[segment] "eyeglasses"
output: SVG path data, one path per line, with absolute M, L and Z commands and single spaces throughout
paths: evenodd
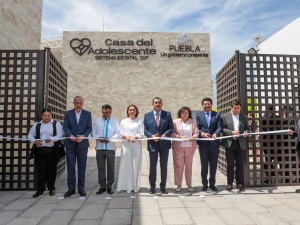
M 101 113 L 106 115 L 108 114 L 111 114 L 113 112 L 103 112 Z

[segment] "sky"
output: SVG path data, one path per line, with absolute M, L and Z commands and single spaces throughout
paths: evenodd
M 63 35 L 63 31 L 103 31 L 103 16 L 104 18 L 104 31 L 131 32 L 166 32 L 193 33 L 210 33 L 211 61 L 211 75 L 214 79 L 216 74 L 233 55 L 237 49 L 242 53 L 246 53 L 252 47 L 256 47 L 256 42 L 252 39 L 259 34 L 265 40 L 299 17 L 300 17 L 300 0 L 43 0 L 42 25 L 42 37 Z

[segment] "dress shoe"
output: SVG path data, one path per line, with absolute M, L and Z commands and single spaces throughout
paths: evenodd
M 107 191 L 109 194 L 113 194 L 114 193 L 111 187 L 107 187 Z
M 206 191 L 208 188 L 208 186 L 207 185 L 203 185 L 201 189 L 202 191 Z
M 181 186 L 176 186 L 178 187 L 174 190 L 177 192 L 180 192 L 182 190 Z
M 296 193 L 300 193 L 300 189 L 296 189 L 295 193 L 296 191 Z
M 240 190 L 238 191 L 245 191 L 244 187 L 242 187 L 244 186 L 240 184 L 236 187 Z
M 155 194 L 155 188 L 153 187 L 151 187 L 149 191 L 150 194 Z
M 74 194 L 75 194 L 75 190 L 68 190 L 64 195 L 65 198 L 69 197 Z
M 226 188 L 227 191 L 231 191 L 232 189 L 232 185 L 229 184 Z
M 37 191 L 33 196 L 33 198 L 35 198 L 43 194 L 43 192 L 39 192 Z
M 96 193 L 97 195 L 101 194 L 106 191 L 106 188 L 100 188 Z
M 211 185 L 208 187 L 213 191 L 217 191 L 219 190 L 215 187 L 217 186 Z
M 193 186 L 192 188 L 191 186 L 187 188 L 189 192 L 193 192 L 194 191 Z
M 84 189 L 80 190 L 77 192 L 81 195 L 80 196 L 84 197 L 82 196 L 86 196 L 86 193 Z
M 55 194 L 55 190 L 50 190 L 49 193 L 50 196 L 54 196 Z
M 168 194 L 167 190 L 164 188 L 160 188 L 161 193 L 164 194 Z

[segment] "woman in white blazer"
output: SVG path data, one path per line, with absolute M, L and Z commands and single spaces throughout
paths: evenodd
M 137 118 L 138 114 L 138 108 L 132 104 L 127 107 L 127 117 L 121 121 L 120 130 L 121 135 L 124 140 L 122 143 L 119 171 L 117 187 L 117 191 L 126 190 L 129 194 L 132 190 L 138 193 L 140 186 L 140 177 L 142 161 L 142 145 L 140 140 L 144 134 L 144 126 L 142 120 Z

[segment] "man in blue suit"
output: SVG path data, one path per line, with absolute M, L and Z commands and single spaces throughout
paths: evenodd
M 65 115 L 63 128 L 67 138 L 64 142 L 66 149 L 67 170 L 68 174 L 68 191 L 64 195 L 64 197 L 69 197 L 75 193 L 76 179 L 75 169 L 76 159 L 77 161 L 78 182 L 77 184 L 79 196 L 86 196 L 86 193 L 84 189 L 86 165 L 89 142 L 88 140 L 83 138 L 88 136 L 91 132 L 92 128 L 92 122 L 91 113 L 83 109 L 83 98 L 80 96 L 76 96 L 73 103 L 75 108 L 66 112 Z
M 156 178 L 156 170 L 157 166 L 158 154 L 160 158 L 161 176 L 160 191 L 165 194 L 168 194 L 166 187 L 167 173 L 167 169 L 169 150 L 171 147 L 171 140 L 153 139 L 147 141 L 147 147 L 149 152 L 150 164 L 150 170 L 149 177 L 150 189 L 149 194 L 155 194 Z M 144 115 L 144 123 L 145 129 L 144 134 L 149 138 L 162 137 L 160 138 L 170 137 L 173 131 L 173 121 L 170 112 L 165 111 L 160 109 L 163 107 L 162 98 L 156 97 L 152 101 L 152 105 L 154 110 L 149 112 Z
M 199 149 L 201 165 L 201 174 L 203 187 L 200 189 L 205 192 L 208 188 L 208 181 L 207 177 L 208 173 L 208 163 L 210 170 L 209 187 L 214 191 L 218 191 L 215 185 L 216 181 L 216 173 L 218 160 L 220 141 L 218 140 L 207 141 L 203 140 L 198 140 L 197 143 L 199 145 Z M 197 125 L 199 130 L 199 138 L 213 138 L 213 139 L 217 138 L 222 130 L 222 123 L 221 119 L 220 114 L 216 112 L 211 110 L 212 108 L 212 98 L 204 98 L 202 101 L 202 106 L 204 110 L 197 113 L 196 116 Z

